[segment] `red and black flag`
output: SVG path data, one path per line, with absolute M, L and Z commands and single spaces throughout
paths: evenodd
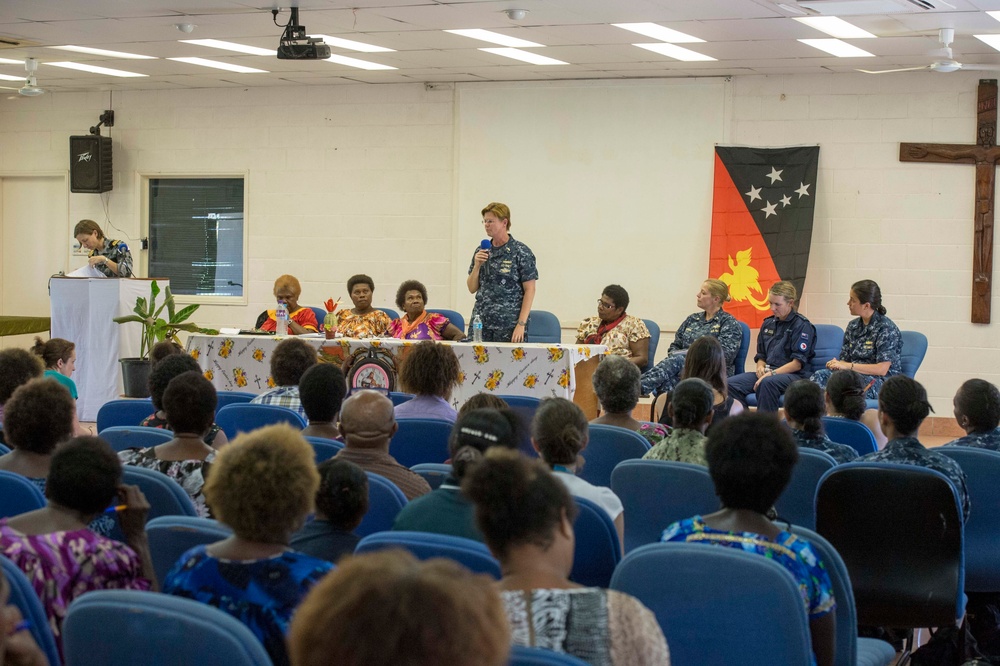
M 808 264 L 813 224 L 819 146 L 774 149 L 716 146 L 712 229 L 709 273 L 729 285 L 733 301 L 725 309 L 754 329 L 770 314 L 767 293 L 771 285 L 780 280 L 790 280 L 801 295 Z

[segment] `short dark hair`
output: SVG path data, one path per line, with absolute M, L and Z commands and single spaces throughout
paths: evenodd
M 612 414 L 631 413 L 638 402 L 641 390 L 640 382 L 641 373 L 638 367 L 624 356 L 616 355 L 607 355 L 599 364 L 592 376 L 593 387 L 596 397 L 605 411 Z
M 117 494 L 117 490 L 122 478 L 122 463 L 107 442 L 97 436 L 75 437 L 57 449 L 53 456 L 46 484 L 46 497 L 56 503 L 85 515 L 99 513 L 110 506 Z
M 691 429 L 698 429 L 713 410 L 714 394 L 710 385 L 700 378 L 690 378 L 680 381 L 672 392 L 670 405 L 673 409 L 673 425 L 678 428 Z
M 426 287 L 420 282 L 416 280 L 405 280 L 399 287 L 396 292 L 395 303 L 400 310 L 404 310 L 405 298 L 406 293 L 410 291 L 418 291 L 421 295 L 425 306 L 427 305 L 428 297 Z
M 564 398 L 548 397 L 541 400 L 532 423 L 532 437 L 543 460 L 550 465 L 568 465 L 575 464 L 578 455 L 586 446 L 589 434 L 587 420 L 579 406 Z
M 87 235 L 96 231 L 98 239 L 104 239 L 104 234 L 99 225 L 94 220 L 85 219 L 80 221 L 75 225 L 73 235 L 75 237 L 82 234 Z
M 724 397 L 728 397 L 727 376 L 727 367 L 723 348 L 716 337 L 709 335 L 698 338 L 690 345 L 685 355 L 685 360 L 680 379 L 697 378 L 704 380 Z
M 164 340 L 154 344 L 149 353 L 151 366 L 154 368 L 165 358 L 172 355 L 185 354 L 185 350 L 176 342 L 169 340 Z
M 508 409 L 509 405 L 506 400 L 492 393 L 481 391 L 468 398 L 461 406 L 458 411 L 459 418 L 469 411 L 476 409 L 492 409 L 497 410 Z
M 705 452 L 709 473 L 723 507 L 733 509 L 748 509 L 763 514 L 769 511 L 788 483 L 793 469 L 799 457 L 798 449 L 789 429 L 781 424 L 776 415 L 767 413 L 745 413 L 722 420 L 709 434 Z
M 18 388 L 5 405 L 3 428 L 6 441 L 11 447 L 41 455 L 50 455 L 58 444 L 67 440 L 73 435 L 74 418 L 76 411 L 76 404 L 67 388 L 55 380 L 46 378 L 36 378 Z
M 784 396 L 784 411 L 787 417 L 800 425 L 803 432 L 814 437 L 822 435 L 824 431 L 822 419 L 825 413 L 825 407 L 824 390 L 817 384 L 807 379 L 800 379 L 789 385 Z
M 44 368 L 40 358 L 26 350 L 18 348 L 0 349 L 0 405 L 4 405 L 9 400 L 16 389 L 33 378 L 39 377 L 43 374 Z
M 881 314 L 884 315 L 888 312 L 882 303 L 882 296 L 879 285 L 874 280 L 866 279 L 854 283 L 851 288 L 851 292 L 856 296 L 861 304 L 867 303 L 871 305 L 872 309 Z
M 508 409 L 500 410 L 486 408 L 471 410 L 459 416 L 452 430 L 449 440 L 449 452 L 452 462 L 452 469 L 454 476 L 461 481 L 471 468 L 480 461 L 484 453 L 491 447 L 499 446 L 511 449 L 518 449 L 520 423 L 517 416 Z
M 399 378 L 402 387 L 409 392 L 419 395 L 427 395 L 445 398 L 449 396 L 458 381 L 461 370 L 457 356 L 450 346 L 427 340 L 412 347 L 402 361 Z
M 200 371 L 189 371 L 172 378 L 162 398 L 163 407 L 169 427 L 176 433 L 204 435 L 213 424 L 218 401 L 216 389 L 203 375 Z
M 920 383 L 905 375 L 897 375 L 886 379 L 879 392 L 878 400 L 880 412 L 888 416 L 900 434 L 906 436 L 916 433 L 922 422 L 933 410 L 927 398 L 927 392 Z
M 839 370 L 832 373 L 826 385 L 826 392 L 835 410 L 848 419 L 856 421 L 860 420 L 867 408 L 867 403 L 865 397 L 865 382 L 860 374 L 852 370 Z
M 157 410 L 163 409 L 163 396 L 171 380 L 184 373 L 193 371 L 200 372 L 200 368 L 196 360 L 188 354 L 169 354 L 153 366 L 150 372 L 148 383 L 152 405 Z
M 969 424 L 975 432 L 984 432 L 995 429 L 1000 423 L 1000 392 L 995 385 L 982 379 L 975 378 L 966 381 L 961 386 L 955 396 L 955 405 L 959 413 L 969 420 Z
M 316 510 L 337 529 L 348 531 L 352 530 L 360 524 L 369 507 L 369 488 L 368 479 L 364 471 L 355 464 L 344 460 L 328 459 L 317 466 L 320 477 L 320 483 L 316 496 Z
M 372 278 L 364 274 L 358 274 L 349 278 L 347 282 L 347 290 L 349 294 L 352 292 L 354 287 L 358 284 L 367 284 L 373 293 L 375 288 Z
M 622 286 L 615 284 L 611 284 L 604 288 L 602 295 L 607 297 L 614 302 L 615 306 L 626 310 L 630 302 L 629 294 Z
M 336 418 L 347 391 L 346 379 L 341 369 L 337 366 L 330 363 L 321 362 L 312 366 L 302 374 L 299 383 L 299 394 L 303 409 L 310 421 L 329 422 Z
M 318 362 L 318 354 L 315 348 L 304 341 L 293 337 L 282 341 L 277 344 L 272 352 L 270 364 L 271 374 L 276 386 L 292 386 L 298 385 L 303 373 Z

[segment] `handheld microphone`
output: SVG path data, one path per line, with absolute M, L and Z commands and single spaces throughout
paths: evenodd
M 489 239 L 483 239 L 480 244 L 480 250 L 484 250 L 488 251 L 491 247 L 491 240 Z

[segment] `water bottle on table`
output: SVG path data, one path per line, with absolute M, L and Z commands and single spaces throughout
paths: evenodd
M 277 306 L 275 315 L 276 321 L 276 334 L 280 336 L 284 336 L 288 334 L 288 319 L 289 315 L 287 305 L 283 302 L 279 302 Z
M 473 337 L 473 341 L 480 344 L 483 340 L 482 334 L 483 328 L 483 323 L 481 318 L 477 313 L 472 321 Z

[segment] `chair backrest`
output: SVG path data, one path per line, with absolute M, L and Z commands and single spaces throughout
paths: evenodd
M 651 447 L 647 439 L 635 432 L 622 427 L 592 423 L 589 427 L 589 441 L 582 454 L 585 461 L 582 470 L 578 470 L 577 475 L 594 485 L 610 486 L 612 471 L 616 465 L 625 460 L 641 458 Z
M 369 483 L 369 509 L 359 526 L 354 531 L 357 536 L 362 537 L 378 532 L 391 530 L 397 515 L 407 503 L 407 498 L 396 485 L 381 475 L 366 471 Z
M 318 437 L 307 436 L 306 439 L 314 450 L 316 464 L 323 462 L 335 456 L 345 446 L 339 441 Z
M 815 529 L 815 502 L 816 490 L 820 480 L 826 472 L 837 465 L 836 459 L 824 452 L 800 447 L 798 461 L 793 469 L 790 481 L 775 503 L 775 507 L 780 519 L 810 529 Z
M 389 397 L 393 404 L 393 406 L 397 406 L 406 402 L 414 398 L 415 396 L 409 393 L 392 391 L 393 392 L 389 392 Z
M 843 418 L 833 417 L 822 417 L 823 426 L 827 437 L 834 442 L 850 446 L 858 452 L 859 456 L 874 452 L 878 449 L 874 435 L 868 427 L 862 423 Z
M 735 374 L 739 374 L 745 371 L 746 360 L 749 352 L 750 338 L 750 327 L 744 322 L 740 321 L 739 323 L 742 330 L 742 337 L 739 350 L 734 361 Z
M 27 478 L 19 474 L 6 471 L 0 471 L 0 518 L 10 517 L 45 507 L 47 502 L 41 490 Z
M 399 427 L 390 444 L 389 453 L 402 465 L 408 467 L 422 463 L 443 463 L 450 458 L 447 444 L 454 423 L 441 419 L 401 418 L 397 420 Z
M 377 307 L 375 308 L 383 312 L 388 315 L 391 320 L 399 319 L 399 313 L 395 309 L 389 308 Z
M 262 644 L 246 626 L 227 613 L 207 604 L 189 599 L 153 592 L 113 590 L 98 590 L 79 596 L 69 607 L 63 629 L 63 643 L 67 666 L 82 666 L 94 664 L 105 666 L 130 666 L 140 659 L 144 666 L 167 666 L 179 664 L 197 664 L 201 666 L 271 666 L 272 662 Z
M 144 468 L 126 465 L 123 469 L 123 483 L 138 486 L 150 505 L 148 518 L 152 519 L 161 516 L 186 516 L 197 517 L 197 512 L 191 498 L 178 483 L 171 478 L 157 471 Z M 117 520 L 110 536 L 116 540 L 124 542 L 125 538 Z
M 529 314 L 529 327 L 528 342 L 535 343 L 555 343 L 557 344 L 561 342 L 561 325 L 557 316 L 549 311 L 539 310 L 531 310 Z
M 437 463 L 423 463 L 412 466 L 410 470 L 418 474 L 427 481 L 432 490 L 437 489 L 443 482 L 446 477 L 451 474 L 452 468 L 451 464 Z
M 217 391 L 217 402 L 216 413 L 227 405 L 232 404 L 248 403 L 256 396 L 252 393 L 239 391 Z
M 11 452 L 11 449 L 5 445 L 4 444 L 0 444 L 0 455 L 4 455 Z
M 520 646 L 512 646 L 508 666 L 586 666 L 587 662 L 570 655 L 539 648 Z
M 391 548 L 402 548 L 410 552 L 419 559 L 424 560 L 436 557 L 442 557 L 456 561 L 475 573 L 484 573 L 498 580 L 502 577 L 499 563 L 484 544 L 474 540 L 457 536 L 411 531 L 385 531 L 368 535 L 361 539 L 355 549 L 356 555 Z
M 926 354 L 928 346 L 928 339 L 923 333 L 916 331 L 901 331 L 902 344 L 900 361 L 902 373 L 908 377 L 913 378 L 918 370 Z
M 954 623 L 964 609 L 963 518 L 956 489 L 944 475 L 924 467 L 890 463 L 857 462 L 838 465 L 822 476 L 816 496 L 817 531 L 829 540 L 845 562 L 853 585 L 859 622 L 864 625 L 890 626 L 904 628 L 939 626 Z
M 155 411 L 149 398 L 143 399 L 117 399 L 104 403 L 97 412 L 96 428 L 99 433 L 107 428 L 115 426 L 137 426 Z
M 322 307 L 310 306 L 309 305 L 309 309 L 312 310 L 316 318 L 319 330 L 321 331 L 324 329 L 322 328 L 324 321 L 325 317 L 327 313 L 326 309 Z
M 140 448 L 153 447 L 171 441 L 173 437 L 173 432 L 167 429 L 139 426 L 112 426 L 98 432 L 100 437 L 109 443 L 112 449 L 118 452 L 131 448 Z
M 966 476 L 966 484 L 971 506 L 970 516 L 964 527 L 965 579 L 965 590 L 975 592 L 995 592 L 1000 590 L 1000 562 L 997 558 L 997 536 L 1000 532 L 1000 487 L 996 484 L 1000 474 L 1000 452 L 978 448 L 954 446 L 945 446 L 934 449 L 959 463 Z
M 466 331 L 465 321 L 463 316 L 456 311 L 448 309 L 434 308 L 428 308 L 428 312 L 438 313 L 444 315 L 454 325 L 462 331 Z
M 655 614 L 670 647 L 672 664 L 761 664 L 806 665 L 812 662 L 811 643 L 805 607 L 796 582 L 786 568 L 768 558 L 733 548 L 694 543 L 663 543 L 643 546 L 627 555 L 616 570 L 610 588 L 633 595 Z
M 518 448 L 521 453 L 533 458 L 539 457 L 531 442 L 531 425 L 540 402 L 539 398 L 530 396 L 512 395 L 500 395 L 499 397 L 506 401 L 510 409 L 517 417 L 520 426 Z
M 816 335 L 814 346 L 815 355 L 809 363 L 809 370 L 810 374 L 824 368 L 827 361 L 839 357 L 842 348 L 844 332 L 841 327 L 830 324 L 814 324 Z
M 621 559 L 621 548 L 615 525 L 606 511 L 595 503 L 580 497 L 574 497 L 579 510 L 574 525 L 575 541 L 574 562 L 570 577 L 573 582 L 590 587 L 607 587 L 614 571 Z
M 307 424 L 304 418 L 294 410 L 279 406 L 272 405 L 245 403 L 237 403 L 225 406 L 217 412 L 216 422 L 226 434 L 230 441 L 236 437 L 239 432 L 249 432 L 265 426 L 281 423 L 287 423 L 299 429 L 304 429 Z
M 611 488 L 623 503 L 625 519 L 625 549 L 627 553 L 643 545 L 659 542 L 663 532 L 670 524 L 697 515 L 704 515 L 718 510 L 720 505 L 713 484 L 705 466 L 687 463 L 652 460 L 627 460 L 616 466 L 611 477 Z
M 30 622 L 29 630 L 35 641 L 43 651 L 48 659 L 50 666 L 58 666 L 61 662 L 45 610 L 35 591 L 23 572 L 11 561 L 0 555 L 0 566 L 8 582 L 9 590 L 9 603 L 17 607 L 23 618 Z
M 654 358 L 660 340 L 661 330 L 658 324 L 652 320 L 648 319 L 642 319 L 650 333 L 650 339 L 648 349 L 648 360 L 646 365 L 640 371 L 646 372 L 654 367 L 655 363 Z
M 153 565 L 158 579 L 162 584 L 167 574 L 185 552 L 196 546 L 210 544 L 227 538 L 232 535 L 231 529 L 219 522 L 208 518 L 170 515 L 157 517 L 147 523 L 146 528 Z

